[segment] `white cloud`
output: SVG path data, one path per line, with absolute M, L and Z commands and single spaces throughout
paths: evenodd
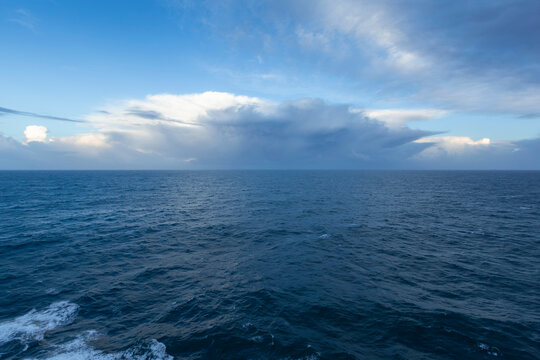
M 267 103 L 257 98 L 218 92 L 205 92 L 198 94 L 177 95 L 167 94 L 148 95 L 144 100 L 127 100 L 115 105 L 109 106 L 102 111 L 89 115 L 86 119 L 100 129 L 110 129 L 131 127 L 145 125 L 165 125 L 179 127 L 194 127 L 201 126 L 200 121 L 210 113 L 214 111 L 221 111 L 226 109 L 239 112 L 243 107 L 256 106 L 258 111 L 264 111 Z
M 48 130 L 45 126 L 35 125 L 30 125 L 25 128 L 24 133 L 24 134 L 26 138 L 25 143 L 36 142 L 44 142 L 47 140 L 47 136 Z
M 111 146 L 108 142 L 108 138 L 104 133 L 98 132 L 92 132 L 90 133 L 77 135 L 68 137 L 52 138 L 51 142 L 61 143 L 75 147 L 85 148 L 87 149 L 92 148 L 96 149 L 103 148 L 107 148 Z
M 359 109 L 357 111 L 362 112 L 369 117 L 381 121 L 391 128 L 404 126 L 408 123 L 416 121 L 425 121 L 439 118 L 447 114 L 447 111 L 438 109 L 363 109 L 365 110 Z
M 446 155 L 463 155 L 479 149 L 485 149 L 493 144 L 489 138 L 483 138 L 478 140 L 474 140 L 469 137 L 447 136 L 442 137 L 435 137 L 423 138 L 415 140 L 416 143 L 420 143 L 431 144 L 431 146 L 425 149 L 417 155 L 420 158 L 434 158 Z
M 408 46 L 407 36 L 400 28 L 396 16 L 379 3 L 367 1 L 337 0 L 320 0 L 315 2 L 315 15 L 320 21 L 326 32 L 336 32 L 351 37 L 356 40 L 358 48 L 370 54 L 378 64 L 381 60 L 379 56 L 380 51 L 375 51 L 366 45 L 370 44 L 376 47 L 384 53 L 382 62 L 400 72 L 415 72 L 426 69 L 431 64 L 427 56 Z M 300 42 L 306 43 L 307 41 L 327 44 L 326 38 L 321 35 L 306 37 L 312 33 L 304 31 L 297 34 Z

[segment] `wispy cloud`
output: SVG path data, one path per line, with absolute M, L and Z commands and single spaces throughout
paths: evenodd
M 426 121 L 439 118 L 447 114 L 447 111 L 438 109 L 364 109 L 366 110 L 359 109 L 355 111 L 363 112 L 367 116 L 381 121 L 390 127 L 401 127 L 411 122 L 420 121 Z
M 24 9 L 17 9 L 14 13 L 13 17 L 12 17 L 8 19 L 9 21 L 20 25 L 24 27 L 33 31 L 35 31 L 36 26 L 37 24 L 37 20 L 28 10 Z
M 540 112 L 540 67 L 537 60 L 540 56 L 537 38 L 540 28 L 536 15 L 540 10 L 540 2 L 533 0 L 520 0 L 512 4 L 502 1 L 479 0 L 474 2 L 457 1 L 447 2 L 419 1 L 410 4 L 402 1 L 332 0 L 298 0 L 293 2 L 276 0 L 262 3 L 246 13 L 232 11 L 243 7 L 241 2 L 233 1 L 227 3 L 228 12 L 209 4 L 208 29 L 229 39 L 229 34 L 244 34 L 242 38 L 257 55 L 268 54 L 294 60 L 298 67 L 310 67 L 314 73 L 324 73 L 346 78 L 348 82 L 368 93 L 377 93 L 377 98 L 390 102 L 397 97 L 421 107 L 437 107 L 459 112 L 507 113 L 522 115 Z M 257 21 L 262 13 L 266 14 L 263 22 Z
M 12 115 L 23 116 L 53 120 L 69 122 L 83 123 L 87 121 L 61 117 L 53 116 L 35 113 L 23 111 L 16 110 L 2 107 L 0 107 L 0 115 L 6 115 L 4 114 Z
M 407 36 L 399 26 L 395 13 L 389 8 L 379 3 L 368 1 L 339 0 L 337 1 L 319 0 L 314 2 L 314 13 L 320 20 L 319 25 L 327 32 L 336 32 L 355 41 L 359 48 L 368 48 L 371 56 L 375 62 L 381 62 L 398 71 L 407 73 L 425 70 L 432 63 L 427 55 L 410 46 Z M 373 51 L 368 45 L 377 47 L 380 51 Z

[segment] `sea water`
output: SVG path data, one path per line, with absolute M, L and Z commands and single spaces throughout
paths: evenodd
M 306 171 L 209 171 L 37 172 L 0 172 L 0 359 L 415 359 L 539 359 L 540 349 L 540 172 Z

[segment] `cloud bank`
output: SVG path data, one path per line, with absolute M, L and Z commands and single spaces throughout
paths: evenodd
M 94 128 L 90 131 L 69 137 L 50 137 L 45 127 L 36 125 L 28 126 L 25 131 L 26 141 L 20 142 L 0 135 L 0 158 L 3 169 L 29 168 L 34 169 L 64 168 L 73 169 L 180 169 L 290 168 L 299 169 L 322 168 L 500 168 L 533 167 L 531 152 L 538 150 L 538 140 L 515 143 L 494 143 L 487 139 L 474 140 L 466 137 L 433 137 L 433 133 L 413 129 L 407 126 L 407 122 L 438 117 L 442 113 L 432 109 L 406 111 L 402 110 L 357 110 L 346 104 L 330 104 L 322 100 L 309 98 L 277 103 L 257 98 L 217 92 L 183 95 L 162 94 L 119 102 L 88 115 L 85 120 Z M 474 152 L 482 162 L 470 160 Z

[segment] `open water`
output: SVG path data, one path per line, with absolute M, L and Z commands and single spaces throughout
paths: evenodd
M 213 171 L 39 172 L 0 172 L 0 359 L 382 359 L 538 359 L 540 354 L 540 172 L 306 171 Z

